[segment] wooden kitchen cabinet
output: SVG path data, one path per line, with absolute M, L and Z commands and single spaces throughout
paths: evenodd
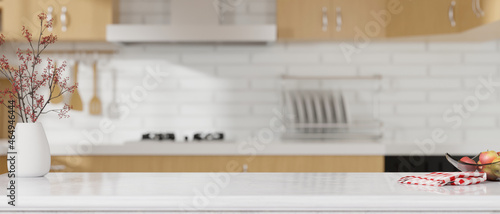
M 465 31 L 491 23 L 495 22 L 500 20 L 500 13 L 497 12 L 500 10 L 500 1 L 496 0 L 457 0 L 457 6 L 456 10 L 457 16 L 457 23 L 459 26 L 461 31 Z
M 440 35 L 445 34 L 455 34 L 481 27 L 490 27 L 486 24 L 500 21 L 500 1 L 496 0 L 310 0 L 277 0 L 277 14 L 278 40 L 303 40 L 308 41 L 331 40 L 354 40 L 362 38 L 385 38 Z M 491 24 L 492 29 L 497 27 Z M 479 16 L 481 10 L 484 12 Z
M 384 172 L 384 156 L 258 156 L 248 164 L 248 172 Z
M 377 12 L 385 8 L 386 0 L 288 0 L 277 0 L 277 16 L 278 38 L 285 40 L 318 40 L 347 39 L 354 38 L 360 31 L 364 31 L 368 23 L 374 20 L 373 16 L 371 12 L 373 11 Z M 374 37 L 381 37 L 385 35 L 385 31 L 383 26 Z
M 9 14 L 2 14 L 2 21 L 9 20 L 6 29 L 9 35 L 13 35 L 7 39 L 16 40 L 22 39 L 21 32 L 22 26 L 25 26 L 32 31 L 33 35 L 37 35 L 40 27 L 37 15 L 43 11 L 54 19 L 53 30 L 44 33 L 53 33 L 57 35 L 59 41 L 105 41 L 106 37 L 106 26 L 113 23 L 116 20 L 115 15 L 116 2 L 112 0 L 39 0 L 35 1 L 31 0 L 1 0 L 3 3 L 2 11 L 9 11 Z
M 330 0 L 330 10 L 329 16 L 332 24 L 331 26 L 333 30 L 332 33 L 331 38 L 336 39 L 352 39 L 363 34 L 373 38 L 380 38 L 384 37 L 386 32 L 384 24 L 375 18 L 379 16 L 378 14 L 386 8 L 386 0 Z
M 332 24 L 328 19 L 328 14 L 330 10 L 329 5 L 329 0 L 276 0 L 277 8 L 276 14 L 278 38 L 288 40 L 327 40 L 331 37 L 332 29 L 333 31 Z
M 5 36 L 7 40 L 17 40 L 21 38 L 21 32 L 22 26 L 21 21 L 22 17 L 23 9 L 21 4 L 19 4 L 17 0 L 0 0 L 0 32 Z
M 65 169 L 55 171 L 72 172 L 245 172 L 243 171 L 252 172 L 384 172 L 384 156 L 258 156 L 254 157 L 246 156 L 52 156 L 52 166 L 65 166 Z
M 459 28 L 456 15 L 457 7 L 462 6 L 461 2 L 457 2 L 457 0 L 399 0 L 402 8 L 402 12 L 393 15 L 391 21 L 387 27 L 387 36 L 390 37 L 410 36 L 427 35 L 453 33 L 459 32 Z M 453 11 L 454 16 L 450 19 L 449 13 L 450 9 Z

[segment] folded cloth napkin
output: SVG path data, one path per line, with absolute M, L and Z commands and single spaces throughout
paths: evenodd
M 462 186 L 474 184 L 478 184 L 486 180 L 486 173 L 476 172 L 434 172 L 428 174 L 416 176 L 406 176 L 399 179 L 398 181 L 403 184 L 409 184 L 420 185 L 433 186 L 456 185 L 460 185 Z

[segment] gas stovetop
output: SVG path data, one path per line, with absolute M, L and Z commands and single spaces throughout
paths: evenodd
M 150 133 L 146 133 L 142 135 L 142 140 L 145 141 L 153 141 L 178 142 L 205 141 L 211 142 L 212 141 L 223 141 L 224 139 L 224 134 L 221 132 L 203 132 L 195 133 L 191 135 L 188 135 L 176 136 L 176 134 L 172 132 L 159 133 L 155 133 L 151 132 Z

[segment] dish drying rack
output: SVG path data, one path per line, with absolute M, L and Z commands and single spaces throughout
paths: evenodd
M 338 140 L 350 141 L 368 140 L 375 141 L 383 138 L 383 124 L 380 119 L 379 95 L 382 88 L 382 77 L 378 75 L 370 76 L 297 76 L 286 75 L 282 76 L 281 107 L 286 116 L 284 120 L 284 124 L 286 128 L 281 137 L 285 140 Z M 361 81 L 365 84 L 373 84 L 368 89 L 360 90 L 350 87 L 344 88 L 357 81 Z M 313 89 L 304 89 L 301 85 L 301 81 L 316 81 L 320 86 Z M 353 111 L 352 106 L 356 106 L 359 110 Z M 359 108 L 361 106 L 366 106 L 363 108 Z

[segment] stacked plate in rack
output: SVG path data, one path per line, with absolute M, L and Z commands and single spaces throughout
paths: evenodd
M 358 123 L 352 120 L 349 105 L 342 91 L 338 90 L 292 90 L 284 92 L 283 97 L 284 108 L 287 114 L 291 116 L 292 120 L 287 121 L 287 131 L 284 135 L 285 138 L 376 138 L 380 133 L 373 128 L 378 128 L 376 120 L 371 123 Z

